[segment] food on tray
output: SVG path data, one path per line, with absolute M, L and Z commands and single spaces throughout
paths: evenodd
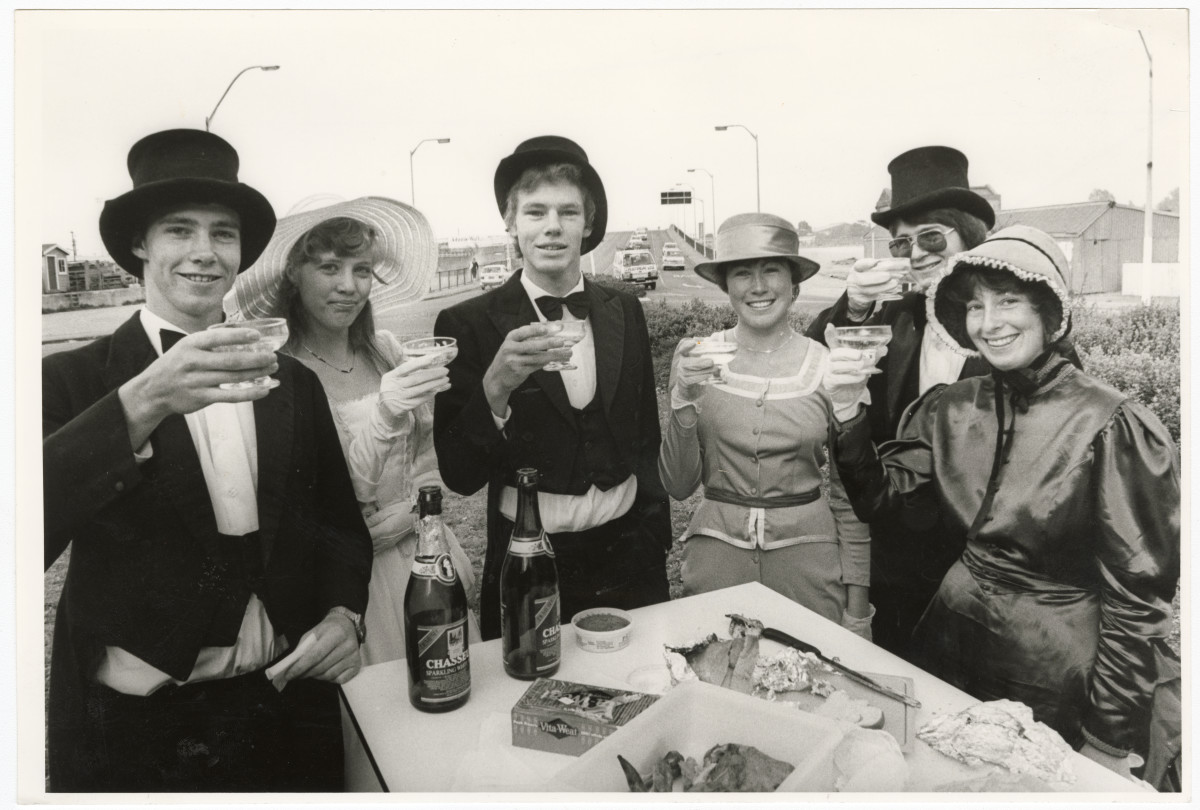
M 666 646 L 664 654 L 673 685 L 693 678 L 748 694 L 752 693 L 754 687 L 753 672 L 758 659 L 759 641 L 763 626 L 761 622 L 731 616 L 730 631 L 732 638 L 725 641 L 712 634 L 693 644 L 681 646 Z
M 594 613 L 583 617 L 574 623 L 577 627 L 593 632 L 608 632 L 621 629 L 628 625 L 629 621 L 624 617 L 609 613 Z
M 684 758 L 678 751 L 672 751 L 656 762 L 650 775 L 643 777 L 632 764 L 622 757 L 617 756 L 632 792 L 672 792 L 677 785 L 683 792 L 772 792 L 795 770 L 793 765 L 771 757 L 751 746 L 732 743 L 715 745 L 704 755 L 703 762 L 698 764 L 692 757 Z
M 832 673 L 833 669 L 811 653 L 806 653 L 790 647 L 786 647 L 775 655 L 758 659 L 753 674 L 753 682 L 761 692 L 765 692 L 768 699 L 774 699 L 775 693 L 788 691 L 801 692 L 809 690 L 820 696 L 826 696 L 834 692 L 834 687 L 820 675 Z
M 899 792 L 905 789 L 908 777 L 908 767 L 898 742 L 893 736 L 885 732 L 862 729 L 855 729 L 845 735 L 833 753 L 833 762 L 838 774 L 834 787 L 841 792 Z
M 1009 700 L 997 700 L 978 704 L 954 715 L 938 715 L 916 732 L 918 737 L 939 752 L 970 765 L 991 764 L 1002 766 L 1013 773 L 1031 775 L 1048 782 L 1071 783 L 1076 779 L 1068 760 L 1071 749 L 1057 732 L 1033 718 L 1031 709 L 1022 703 Z
M 864 700 L 851 698 L 849 694 L 841 690 L 837 690 L 827 696 L 823 704 L 813 710 L 814 714 L 846 721 L 868 729 L 882 729 L 884 722 L 884 718 L 882 710 Z

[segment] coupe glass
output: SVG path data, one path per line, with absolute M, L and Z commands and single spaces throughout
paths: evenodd
M 259 333 L 259 341 L 255 343 L 220 346 L 213 350 L 220 352 L 247 352 L 258 351 L 265 346 L 271 351 L 276 352 L 287 342 L 289 334 L 286 318 L 265 318 L 236 322 L 226 321 L 209 327 L 209 329 L 253 329 Z M 248 381 L 233 383 L 222 383 L 219 387 L 226 390 L 257 388 L 272 389 L 280 385 L 279 381 L 269 376 L 261 376 Z
M 888 344 L 892 336 L 892 327 L 888 325 L 872 325 L 867 326 L 835 327 L 835 333 L 840 344 L 845 347 L 862 350 L 864 358 L 869 364 L 874 365 L 878 358 L 878 349 Z
M 724 374 L 735 355 L 738 345 L 734 342 L 717 338 L 706 337 L 704 338 L 694 338 L 698 343 L 688 351 L 689 356 L 707 356 L 714 362 L 713 376 L 701 384 L 708 384 L 724 382 Z
M 430 367 L 445 366 L 457 357 L 457 342 L 455 338 L 436 337 L 425 337 L 408 340 L 402 344 L 404 359 L 411 359 L 435 355 L 436 359 L 430 361 Z
M 556 323 L 560 325 L 559 329 L 552 333 L 563 339 L 566 347 L 572 347 L 582 341 L 586 334 L 586 321 L 582 320 L 569 321 L 563 320 L 547 322 L 547 325 Z M 542 368 L 546 371 L 558 371 L 573 370 L 578 367 L 569 361 L 565 362 L 552 361 Z

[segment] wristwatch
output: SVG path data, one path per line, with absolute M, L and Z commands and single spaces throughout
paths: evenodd
M 327 615 L 340 615 L 350 620 L 353 624 L 357 640 L 360 645 L 365 641 L 366 630 L 362 615 L 354 612 L 348 608 L 343 606 L 336 606 L 329 609 Z

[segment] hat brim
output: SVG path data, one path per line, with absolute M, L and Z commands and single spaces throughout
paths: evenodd
M 695 273 L 704 279 L 714 284 L 720 285 L 724 266 L 730 264 L 763 259 L 782 259 L 788 261 L 799 275 L 795 283 L 802 283 L 816 274 L 821 267 L 817 262 L 798 255 L 758 254 L 724 258 L 719 261 L 700 262 L 694 268 Z
M 595 210 L 590 234 L 582 240 L 581 254 L 587 254 L 602 242 L 606 233 L 607 217 L 607 199 L 603 184 L 596 170 L 588 163 L 581 160 L 578 154 L 566 150 L 550 149 L 536 149 L 510 155 L 501 160 L 494 175 L 494 192 L 499 211 L 503 217 L 509 191 L 527 168 L 558 163 L 567 163 L 580 167 L 583 177 L 583 181 L 591 194 Z
M 239 277 L 225 299 L 225 310 L 232 317 L 240 316 L 244 318 L 285 317 L 288 301 L 284 293 L 287 258 L 297 241 L 307 232 L 324 221 L 336 218 L 350 218 L 364 223 L 375 231 L 377 238 L 376 251 L 382 257 L 374 272 L 380 281 L 373 284 L 369 299 L 376 314 L 421 298 L 427 293 L 430 281 L 438 266 L 439 251 L 436 239 L 426 218 L 419 210 L 398 201 L 381 197 L 365 197 L 287 216 L 280 220 L 270 241 L 257 262 Z
M 99 219 L 99 228 L 102 241 L 113 260 L 126 271 L 139 278 L 143 277 L 143 261 L 132 253 L 134 238 L 142 235 L 139 231 L 147 226 L 151 217 L 177 206 L 192 204 L 220 204 L 233 210 L 239 215 L 241 236 L 241 258 L 239 273 L 251 266 L 260 256 L 270 240 L 276 224 L 274 209 L 262 194 L 246 184 L 201 178 L 186 178 L 147 183 L 105 203 Z
M 954 208 L 976 216 L 985 223 L 990 230 L 995 224 L 995 212 L 986 199 L 974 192 L 964 188 L 944 188 L 912 199 L 902 205 L 870 214 L 872 221 L 885 228 L 908 215 L 938 208 Z

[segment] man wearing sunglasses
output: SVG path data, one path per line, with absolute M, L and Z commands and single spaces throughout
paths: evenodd
M 827 326 L 889 324 L 894 334 L 880 365 L 882 372 L 870 378 L 868 414 L 873 442 L 892 440 L 907 406 L 932 387 L 988 372 L 984 361 L 959 355 L 927 331 L 925 290 L 946 272 L 950 256 L 981 244 L 996 219 L 989 202 L 969 188 L 966 156 L 946 146 L 928 146 L 906 151 L 888 164 L 892 182 L 891 208 L 871 214 L 872 221 L 889 229 L 891 259 L 858 261 L 847 279 L 847 290 L 834 305 L 817 316 L 806 335 L 825 344 Z M 912 631 L 947 570 L 962 551 L 962 539 L 951 536 L 941 527 L 935 502 L 912 504 L 901 520 L 871 523 L 872 548 L 870 598 L 876 612 L 871 627 L 875 643 L 905 658 Z M 901 279 L 914 283 L 914 290 L 900 294 Z

